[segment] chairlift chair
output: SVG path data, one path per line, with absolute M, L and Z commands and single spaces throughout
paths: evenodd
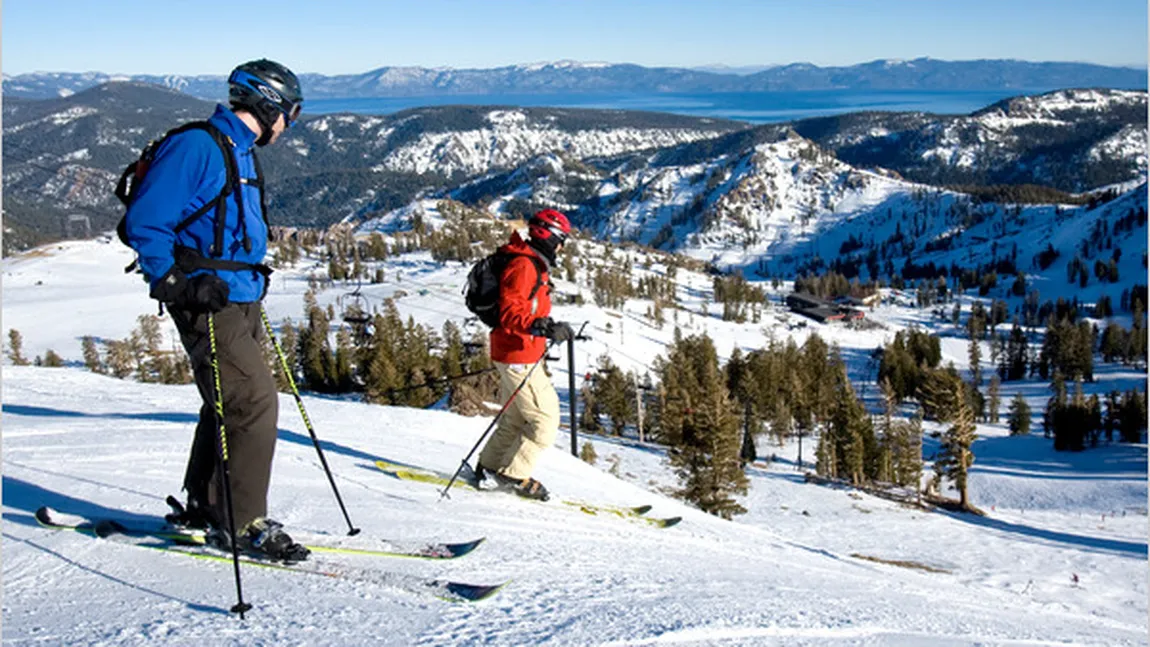
M 345 296 L 351 297 L 351 303 L 345 307 L 343 314 L 343 321 L 355 327 L 362 327 L 367 325 L 371 320 L 369 313 L 369 304 L 367 299 L 361 292 L 362 278 L 357 275 L 357 285 L 354 291 L 346 294 Z

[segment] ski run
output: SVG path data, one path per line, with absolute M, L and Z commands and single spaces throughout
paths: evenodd
M 437 485 L 390 476 L 375 464 L 380 460 L 435 475 L 451 475 L 490 421 L 437 410 L 367 405 L 350 398 L 302 395 L 358 536 L 351 537 L 291 395 L 281 395 L 278 442 L 268 512 L 302 542 L 350 549 L 313 555 L 310 569 L 341 574 L 330 578 L 241 563 L 245 600 L 254 606 L 242 621 L 228 610 L 237 600 L 230 556 L 121 533 L 105 536 L 43 527 L 34 515 L 42 505 L 80 523 L 112 519 L 128 528 L 156 528 L 168 511 L 164 497 L 178 492 L 196 419 L 196 387 L 147 384 L 90 373 L 80 363 L 79 338 L 124 339 L 142 314 L 155 311 L 136 277 L 119 273 L 131 254 L 116 243 L 66 242 L 4 261 L 4 326 L 22 331 L 29 357 L 53 348 L 68 360 L 65 368 L 3 366 L 3 640 L 5 645 L 859 645 L 1140 645 L 1147 637 L 1146 445 L 1111 445 L 1076 454 L 1055 453 L 1040 432 L 1011 439 L 1002 425 L 980 425 L 970 492 L 987 517 L 922 510 L 851 489 L 804 482 L 796 446 L 761 442 L 758 455 L 775 459 L 748 466 L 747 513 L 727 521 L 702 513 L 667 494 L 678 484 L 661 447 L 604 436 L 585 436 L 601 459 L 591 466 L 570 455 L 566 428 L 535 474 L 553 494 L 548 504 L 456 487 L 446 499 Z M 403 259 L 405 280 L 419 282 L 431 292 L 400 303 L 448 312 L 466 268 L 437 266 L 417 256 Z M 581 372 L 611 343 L 621 357 L 655 358 L 670 335 L 628 321 L 626 332 L 600 333 L 578 357 Z M 298 317 L 307 274 L 277 271 L 268 304 L 272 321 Z M 483 543 L 459 559 L 392 558 L 349 551 L 468 543 L 482 537 Z M 492 597 L 473 603 L 452 603 L 416 590 L 430 582 L 502 586 Z M 882 341 L 878 335 L 819 326 L 820 334 L 843 345 L 849 357 Z M 733 344 L 762 345 L 761 327 L 712 329 L 724 357 Z M 867 316 L 897 326 L 929 323 L 929 313 L 886 305 Z M 1146 374 L 1106 365 L 1098 376 L 1118 389 L 1144 383 Z M 652 507 L 641 514 L 589 514 L 561 500 L 624 508 Z M 1040 413 L 1047 385 L 1035 383 L 1023 393 Z M 962 367 L 966 346 L 944 341 L 943 352 Z M 563 362 L 552 364 L 553 378 L 565 401 L 567 376 Z M 593 319 L 591 308 L 571 308 L 558 314 L 572 320 Z M 666 529 L 639 520 L 683 518 Z M 807 470 L 815 449 L 810 438 L 802 450 Z

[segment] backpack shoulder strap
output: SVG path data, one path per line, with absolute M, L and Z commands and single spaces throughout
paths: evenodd
M 214 200 L 206 203 L 179 223 L 174 230 L 177 234 L 215 207 L 216 217 L 211 255 L 216 256 L 221 255 L 223 251 L 226 222 L 226 201 L 231 194 L 237 193 L 236 200 L 241 210 L 240 217 L 242 223 L 242 200 L 238 193 L 240 183 L 238 166 L 233 153 L 234 143 L 229 137 L 208 121 L 192 121 L 169 132 L 165 137 L 192 129 L 206 130 L 221 151 L 225 167 L 225 182 L 220 192 Z
M 253 186 L 256 186 L 258 190 L 261 209 L 261 215 L 266 225 L 270 228 L 266 198 L 264 177 L 259 159 L 254 148 L 250 151 L 256 175 L 255 179 L 240 178 L 240 182 Z
M 535 284 L 529 295 L 529 299 L 533 299 L 538 291 L 543 286 L 543 274 L 548 271 L 548 267 L 544 261 L 532 255 L 528 255 L 537 271 Z

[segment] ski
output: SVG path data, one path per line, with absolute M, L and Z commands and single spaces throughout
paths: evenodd
M 447 602 L 477 602 L 492 597 L 508 583 L 485 585 L 426 578 L 401 573 L 355 568 L 340 564 L 333 564 L 311 559 L 303 562 L 287 563 L 263 560 L 249 556 L 240 556 L 240 562 L 255 567 L 335 578 L 379 585 L 419 595 L 428 595 Z M 231 564 L 232 558 L 226 554 L 210 552 L 204 547 L 191 547 L 174 544 L 156 544 L 124 542 L 136 546 L 189 557 Z
M 241 555 L 238 560 L 243 564 L 271 570 L 284 571 L 372 583 L 415 594 L 427 595 L 449 602 L 476 602 L 492 597 L 509 583 L 486 585 L 426 578 L 400 573 L 361 568 L 311 559 L 301 562 L 285 562 L 262 559 L 249 555 Z M 65 530 L 113 541 L 118 544 L 131 546 L 203 560 L 231 564 L 233 559 L 229 554 L 215 552 L 203 542 L 203 538 L 195 533 L 171 532 L 144 533 L 136 531 L 114 520 L 104 519 L 94 522 L 68 523 L 53 517 L 50 508 L 42 507 L 35 512 L 36 520 L 43 526 L 55 530 Z
M 190 546 L 207 544 L 204 531 L 156 526 L 143 526 L 122 520 L 112 519 L 89 520 L 81 518 L 63 519 L 59 513 L 44 506 L 36 511 L 37 519 L 42 525 L 74 530 L 81 526 L 90 526 L 92 532 L 102 537 L 108 534 L 122 534 L 132 536 L 146 536 Z M 395 558 L 412 558 L 432 560 L 453 559 L 469 554 L 484 542 L 486 538 L 479 538 L 471 541 L 458 543 L 436 543 L 406 546 L 388 540 L 386 548 L 373 548 L 311 543 L 302 544 L 312 552 L 319 553 Z
M 682 519 L 681 517 L 655 518 L 643 516 L 653 508 L 649 505 L 631 507 L 592 503 L 576 500 L 562 499 L 560 504 L 577 509 L 586 514 L 614 516 L 647 524 L 661 528 L 667 528 L 678 524 Z M 394 463 L 383 460 L 375 460 L 377 469 L 398 479 L 441 486 L 446 486 L 451 480 L 450 475 L 422 468 Z M 457 478 L 453 486 L 475 491 L 485 491 L 464 480 Z

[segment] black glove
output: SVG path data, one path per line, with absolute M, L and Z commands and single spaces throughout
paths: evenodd
M 532 322 L 529 331 L 532 335 L 545 337 L 548 339 L 559 342 L 566 341 L 574 337 L 574 332 L 571 326 L 565 322 L 560 321 L 558 322 L 554 321 L 549 317 L 542 317 Z
M 202 274 L 189 279 L 178 268 L 174 267 L 151 289 L 151 297 L 177 308 L 199 312 L 220 312 L 229 302 L 230 288 L 224 281 L 214 274 Z

